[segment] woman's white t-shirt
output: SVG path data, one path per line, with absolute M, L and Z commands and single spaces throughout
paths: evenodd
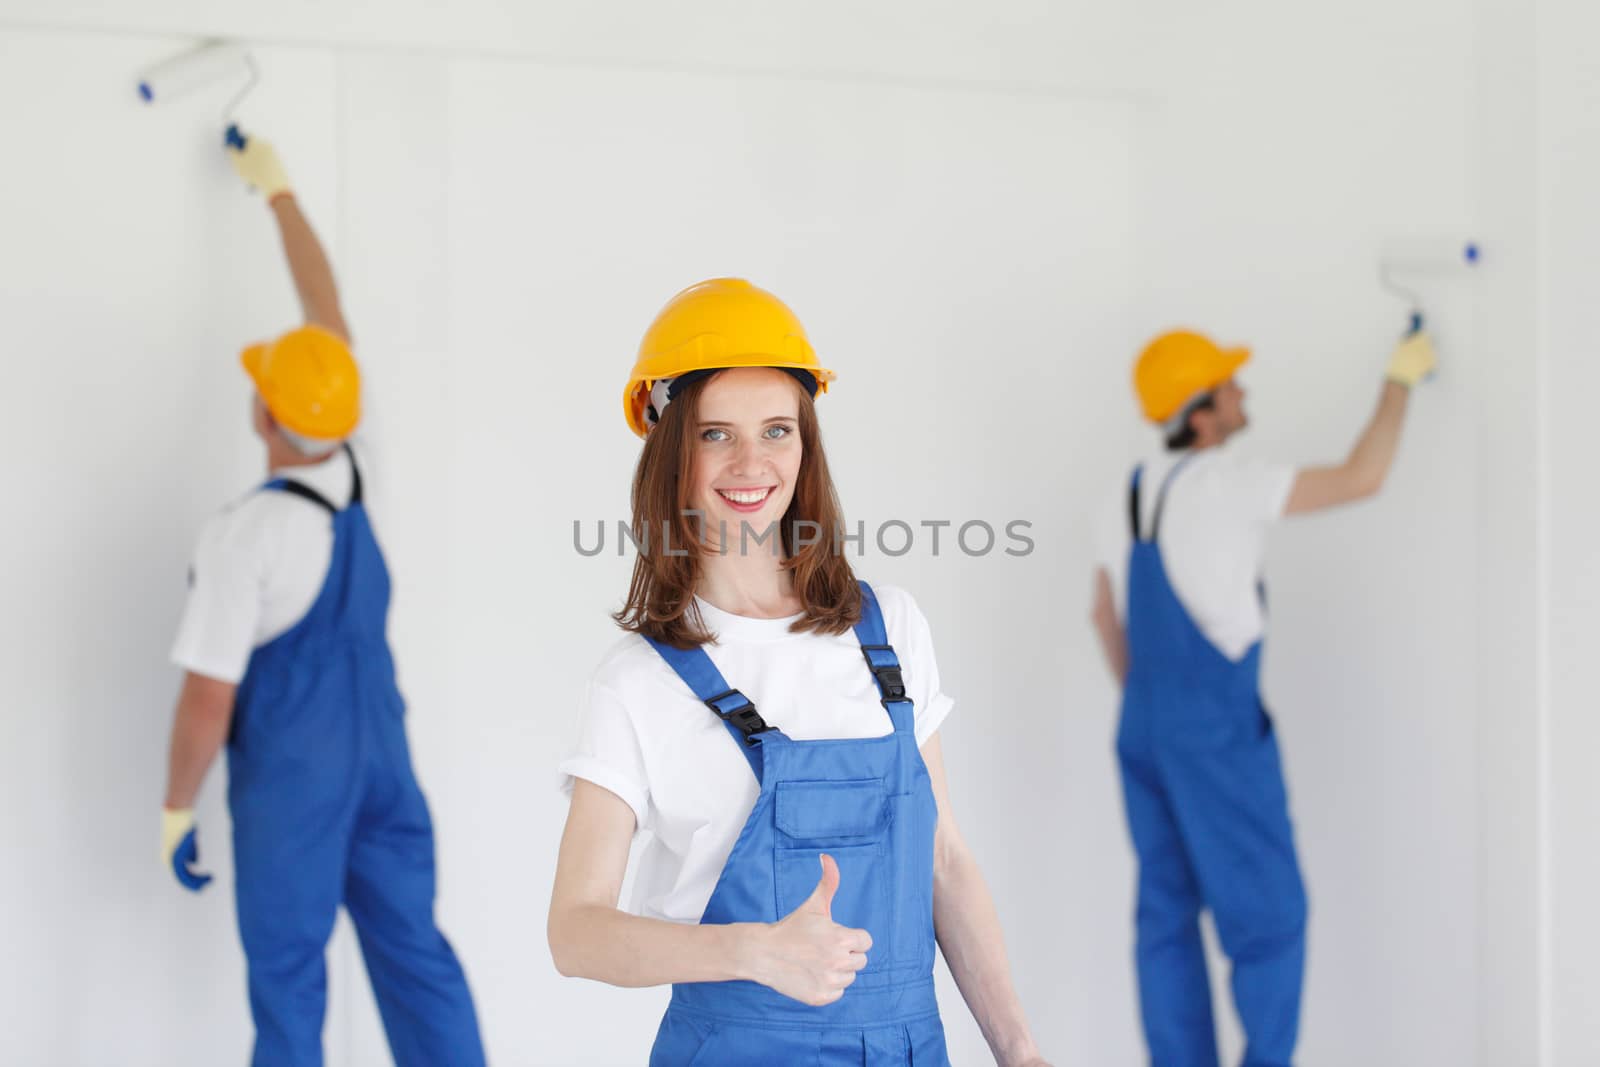
M 751 767 L 722 722 L 701 702 L 643 638 L 630 633 L 608 651 L 590 680 L 587 712 L 577 750 L 560 766 L 563 788 L 570 793 L 573 778 L 583 778 L 615 794 L 633 808 L 639 829 L 651 835 L 637 860 L 631 911 L 642 916 L 697 924 L 760 791 Z M 796 618 L 757 619 L 729 614 L 697 598 L 702 618 L 717 640 L 704 648 L 729 685 L 746 694 L 767 722 L 795 740 L 874 737 L 891 733 L 892 726 L 853 629 L 836 636 L 788 632 Z M 914 712 L 918 746 L 932 736 L 954 705 L 942 691 L 929 626 L 912 597 L 901 588 L 876 587 L 889 642 L 897 653 Z

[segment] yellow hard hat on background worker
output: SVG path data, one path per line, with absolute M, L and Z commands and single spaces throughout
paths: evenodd
M 825 392 L 836 374 L 822 367 L 796 315 L 774 295 L 742 279 L 720 277 L 693 285 L 674 296 L 655 318 L 643 339 L 623 397 L 625 417 L 630 428 L 639 436 L 645 436 L 671 396 L 672 382 L 691 374 L 698 378 L 714 370 L 742 367 L 769 367 L 788 371 L 806 384 L 813 397 L 818 389 Z
M 306 325 L 290 331 L 275 340 L 245 348 L 240 361 L 254 382 L 269 413 L 280 425 L 296 433 L 319 440 L 339 440 L 353 432 L 360 419 L 360 373 L 346 341 L 331 331 L 316 325 Z
M 1223 348 L 1200 333 L 1176 329 L 1161 335 L 1148 344 L 1138 358 L 1134 370 L 1134 383 L 1145 417 L 1152 422 L 1163 425 L 1178 415 L 1197 397 L 1210 392 L 1229 380 L 1250 357 L 1250 349 L 1243 347 Z

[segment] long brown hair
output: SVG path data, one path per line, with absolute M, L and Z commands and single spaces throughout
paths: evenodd
M 632 529 L 638 552 L 626 604 L 612 616 L 622 628 L 680 648 L 696 647 L 713 640 L 692 604 L 705 547 L 688 498 L 701 394 L 712 376 L 683 385 L 646 438 L 635 473 L 632 491 Z M 794 589 L 803 603 L 803 615 L 790 627 L 794 632 L 842 633 L 861 619 L 861 592 L 842 549 L 843 526 L 839 501 L 829 470 L 812 397 L 796 380 L 802 457 L 793 497 L 779 525 L 785 568 L 793 572 Z M 797 535 L 801 526 L 810 532 L 803 545 Z

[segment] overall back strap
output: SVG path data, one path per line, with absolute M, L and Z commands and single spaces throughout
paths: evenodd
M 1128 501 L 1131 539 L 1136 543 L 1141 540 L 1141 512 L 1140 491 L 1143 468 L 1141 464 L 1134 469 L 1131 477 Z
M 344 442 L 342 448 L 349 460 L 352 474 L 352 488 L 349 502 L 351 506 L 362 504 L 364 497 L 363 480 L 353 452 L 348 442 Z
M 703 648 L 679 649 L 649 637 L 644 638 L 698 698 L 719 718 L 736 741 L 759 782 L 764 778 L 760 744 L 764 735 L 778 732 L 766 724 L 751 701 L 739 691 L 730 687 Z
M 1195 453 L 1190 451 L 1172 467 L 1163 480 L 1157 495 L 1148 541 L 1154 542 L 1159 539 L 1160 527 L 1169 490 L 1176 477 L 1194 457 Z M 1134 470 L 1131 480 L 1129 496 L 1130 529 L 1134 542 L 1145 540 L 1141 535 L 1141 485 L 1143 469 L 1142 465 Z
M 265 490 L 275 490 L 299 497 L 327 511 L 330 516 L 337 514 L 338 509 L 318 492 L 299 482 L 280 477 L 267 482 L 261 487 Z
M 262 488 L 284 492 L 301 498 L 325 510 L 331 515 L 337 514 L 339 510 L 319 492 L 300 482 L 281 476 L 272 479 L 263 484 Z M 353 506 L 363 503 L 363 481 L 352 450 L 346 442 L 341 446 L 349 460 L 352 474 L 352 486 L 349 504 Z

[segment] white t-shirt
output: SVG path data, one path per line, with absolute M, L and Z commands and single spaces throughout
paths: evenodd
M 1209 641 L 1231 660 L 1239 661 L 1264 634 L 1264 613 L 1258 591 L 1265 535 L 1272 522 L 1282 517 L 1297 471 L 1291 466 L 1238 458 L 1223 447 L 1197 451 L 1170 484 L 1158 539 L 1162 560 L 1177 598 Z M 1121 478 L 1119 489 L 1103 518 L 1098 540 L 1100 564 L 1108 570 L 1117 599 L 1119 616 L 1125 619 L 1126 576 L 1131 540 L 1128 498 L 1131 469 Z M 1148 539 L 1160 488 L 1171 469 L 1189 453 L 1164 451 L 1145 460 L 1141 480 L 1141 530 Z
M 760 792 L 752 769 L 725 727 L 642 637 L 630 634 L 611 647 L 590 679 L 587 712 L 577 749 L 560 767 L 563 789 L 569 792 L 577 776 L 613 792 L 633 809 L 639 829 L 652 835 L 638 857 L 631 910 L 639 915 L 687 923 L 699 923 L 723 868 Z M 893 730 L 853 629 L 836 636 L 788 632 L 796 617 L 768 620 L 732 615 L 696 598 L 706 625 L 719 639 L 704 648 L 729 685 L 746 694 L 767 723 L 796 740 L 876 737 Z M 911 595 L 899 588 L 874 586 L 911 700 L 918 745 L 933 735 L 954 704 L 942 691 L 929 627 Z
M 171 653 L 172 662 L 186 670 L 234 684 L 242 679 L 253 650 L 287 631 L 308 613 L 324 583 L 331 559 L 333 535 L 331 518 L 323 508 L 288 492 L 254 490 L 208 520 L 202 529 L 192 559 L 186 605 Z M 340 509 L 349 503 L 353 483 L 351 465 L 342 448 L 320 463 L 274 470 L 271 475 L 305 484 Z

